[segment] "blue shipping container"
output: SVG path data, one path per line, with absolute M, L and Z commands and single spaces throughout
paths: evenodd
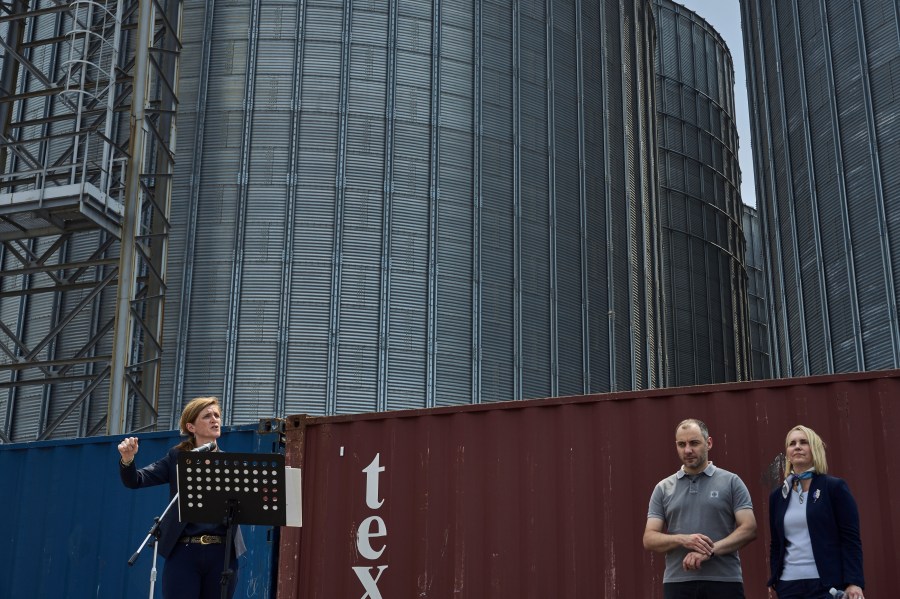
M 127 563 L 168 503 L 167 485 L 134 491 L 126 488 L 120 482 L 116 464 L 119 456 L 116 447 L 121 436 L 0 445 L 0 513 L 4 518 L 0 540 L 0 598 L 40 597 L 57 599 L 149 597 L 153 548 L 149 543 L 131 568 Z M 235 597 L 274 597 L 274 567 L 278 542 L 276 529 L 266 526 L 242 525 L 248 550 L 240 562 L 238 586 Z M 231 452 L 283 453 L 278 432 L 259 432 L 257 425 L 226 427 L 222 439 L 223 448 Z M 140 434 L 139 468 L 163 456 L 168 448 L 179 442 L 177 431 Z M 154 597 L 160 597 L 164 559 L 158 558 Z

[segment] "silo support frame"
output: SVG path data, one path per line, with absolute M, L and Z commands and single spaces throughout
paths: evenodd
M 0 18 L 6 23 L 0 107 L 0 267 L 1 276 L 0 367 L 0 443 L 151 429 L 157 424 L 158 386 L 172 185 L 182 0 L 95 0 L 39 9 L 27 0 L 16 0 Z M 104 398 L 107 381 L 111 394 Z
M 162 355 L 162 330 L 172 177 L 174 168 L 175 110 L 177 103 L 177 56 L 180 49 L 181 1 L 173 0 L 164 8 L 152 0 L 139 0 L 138 28 L 134 62 L 129 149 L 130 159 L 126 176 L 125 201 L 119 268 L 120 282 L 117 292 L 107 423 L 107 434 L 121 434 L 133 429 L 142 430 L 156 426 L 158 417 L 159 366 Z

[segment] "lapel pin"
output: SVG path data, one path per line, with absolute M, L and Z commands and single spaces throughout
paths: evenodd
M 821 490 L 819 489 L 817 489 L 814 495 L 814 503 L 817 501 L 820 496 L 821 492 Z

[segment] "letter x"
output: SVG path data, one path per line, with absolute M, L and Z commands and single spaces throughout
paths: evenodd
M 377 583 L 383 572 L 388 566 L 384 565 L 382 566 L 377 566 L 377 574 L 373 579 L 369 567 L 351 567 L 362 584 L 366 592 L 360 599 L 365 599 L 368 597 L 372 599 L 383 599 L 377 586 Z

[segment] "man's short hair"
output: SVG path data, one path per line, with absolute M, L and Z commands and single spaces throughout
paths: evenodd
M 676 427 L 676 433 L 683 428 L 686 428 L 692 425 L 696 425 L 700 430 L 703 437 L 705 441 L 709 439 L 709 431 L 707 425 L 699 419 L 692 418 L 688 418 L 680 422 Z

